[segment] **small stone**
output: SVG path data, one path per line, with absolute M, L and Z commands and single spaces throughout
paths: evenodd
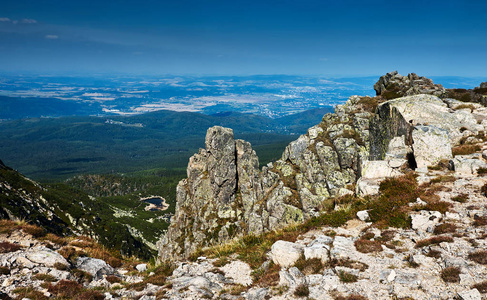
M 369 219 L 370 218 L 367 210 L 362 210 L 364 211 L 358 211 L 357 214 L 356 214 L 358 218 L 362 221 L 368 221 Z
M 387 281 L 390 282 L 394 281 L 394 280 L 396 277 L 396 272 L 393 270 L 392 269 L 390 273 L 387 277 Z
M 240 261 L 232 261 L 231 263 L 227 264 L 220 269 L 225 273 L 225 277 L 231 278 L 235 284 L 240 284 L 245 286 L 249 286 L 252 284 L 252 280 L 251 273 L 252 271 L 250 267 L 247 263 Z
M 147 270 L 147 264 L 138 264 L 136 267 L 136 268 L 139 272 L 143 272 Z
M 465 300 L 481 300 L 481 296 L 480 292 L 476 289 L 471 289 L 471 290 L 459 292 L 458 295 L 460 299 Z

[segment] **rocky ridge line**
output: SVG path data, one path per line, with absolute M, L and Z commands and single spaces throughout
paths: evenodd
M 423 172 L 440 161 L 452 159 L 452 147 L 464 142 L 468 137 L 478 135 L 485 130 L 487 125 L 485 108 L 478 104 L 466 104 L 454 99 L 441 99 L 433 94 L 443 95 L 445 90 L 428 79 L 412 74 L 405 77 L 393 72 L 382 77 L 376 85 L 383 95 L 392 82 L 406 82 L 408 88 L 407 93 L 425 92 L 430 94 L 414 95 L 387 101 L 381 95 L 373 98 L 353 96 L 343 105 L 338 105 L 333 114 L 326 114 L 321 123 L 309 129 L 307 133 L 288 145 L 279 161 L 271 163 L 259 170 L 258 158 L 248 142 L 233 139 L 232 129 L 217 127 L 208 128 L 205 148 L 191 158 L 187 170 L 188 178 L 181 181 L 177 188 L 176 212 L 167 232 L 158 243 L 160 261 L 188 257 L 199 248 L 219 244 L 235 237 L 250 234 L 258 234 L 303 221 L 335 208 L 336 197 L 352 194 L 364 195 L 377 193 L 380 181 L 387 177 L 396 176 L 415 168 Z

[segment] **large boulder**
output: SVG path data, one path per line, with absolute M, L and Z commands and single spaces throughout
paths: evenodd
M 440 129 L 446 130 L 451 145 L 457 145 L 463 136 L 461 131 L 468 130 L 472 132 L 477 132 L 483 130 L 483 126 L 477 123 L 477 121 L 470 111 L 462 110 L 451 110 L 448 105 L 436 96 L 428 95 L 415 95 L 387 101 L 381 104 L 377 107 L 376 114 L 372 120 L 370 125 L 371 141 L 370 151 L 372 160 L 378 160 L 385 159 L 391 141 L 396 137 L 404 137 L 407 146 L 412 146 L 414 142 L 413 135 L 415 126 L 421 125 L 428 126 L 433 126 Z
M 293 266 L 296 262 L 303 254 L 303 245 L 297 244 L 290 242 L 279 240 L 272 245 L 271 249 L 270 256 L 274 263 L 283 267 L 288 267 Z
M 29 251 L 25 253 L 25 258 L 34 263 L 49 267 L 53 267 L 58 264 L 66 266 L 70 266 L 67 260 L 62 256 L 58 253 L 54 251 L 47 248 L 41 247 L 43 248 L 34 248 Z
M 76 262 L 76 267 L 90 274 L 97 280 L 103 278 L 103 275 L 113 275 L 115 272 L 114 268 L 109 265 L 104 261 L 100 259 L 98 259 L 87 257 L 79 257 Z
M 421 169 L 426 168 L 429 166 L 435 165 L 442 160 L 450 160 L 452 157 L 452 149 L 448 133 L 445 129 L 438 128 L 434 126 L 420 126 L 415 126 L 412 132 L 412 138 L 413 142 L 412 146 L 415 160 L 417 167 Z

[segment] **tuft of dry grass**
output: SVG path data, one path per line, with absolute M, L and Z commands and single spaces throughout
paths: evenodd
M 380 252 L 383 250 L 381 243 L 378 241 L 373 241 L 361 238 L 355 241 L 354 244 L 357 250 L 358 251 L 363 253 Z
M 434 232 L 436 234 L 452 233 L 456 232 L 457 228 L 458 228 L 455 224 L 451 223 L 442 223 L 444 224 L 440 224 L 435 227 Z
M 122 281 L 120 277 L 114 275 L 110 275 L 106 277 L 106 279 L 109 283 L 113 284 L 116 283 L 120 283 Z
M 474 224 L 472 225 L 476 227 L 483 226 L 487 225 L 487 217 L 485 216 L 478 216 L 480 217 L 475 217 L 475 219 L 473 223 Z
M 305 297 L 309 296 L 309 289 L 307 285 L 306 284 L 302 284 L 298 286 L 297 286 L 294 292 L 294 295 L 298 297 Z
M 231 287 L 229 291 L 230 294 L 236 296 L 241 295 L 241 293 L 246 291 L 248 288 L 242 285 L 238 284 L 236 284 Z
M 342 270 L 339 270 L 337 274 L 341 282 L 346 283 L 350 283 L 355 282 L 359 279 L 358 278 L 357 276 L 350 273 L 346 272 Z
M 115 268 L 121 267 L 123 263 L 120 255 L 114 251 L 110 251 L 106 250 L 103 246 L 97 243 L 96 241 L 89 237 L 84 236 L 80 236 L 75 240 L 69 243 L 72 246 L 82 248 L 84 252 L 85 252 L 91 257 L 103 260 L 111 266 Z
M 357 294 L 350 294 L 352 295 L 344 296 L 338 296 L 334 297 L 334 300 L 365 300 L 369 299 L 365 297 Z
M 469 259 L 480 264 L 487 264 L 487 251 L 485 250 L 478 250 L 478 251 L 471 253 L 468 256 Z
M 483 196 L 487 197 L 487 184 L 485 184 L 482 186 L 480 191 Z
M 323 263 L 322 263 L 321 259 L 317 258 L 314 258 L 306 260 L 303 254 L 296 262 L 294 266 L 298 268 L 304 275 L 318 274 L 323 271 L 324 267 Z
M 453 242 L 453 238 L 450 236 L 435 236 L 430 238 L 421 240 L 417 242 L 415 246 L 416 248 L 420 248 L 434 244 L 439 244 L 443 242 Z
M 279 282 L 280 278 L 279 276 L 280 266 L 273 263 L 271 263 L 271 265 L 265 271 L 261 269 L 254 271 L 254 276 L 255 280 L 254 285 L 257 286 L 263 287 L 276 286 Z M 257 271 L 262 270 L 262 273 Z
M 15 222 L 10 220 L 3 219 L 1 220 L 0 221 L 0 233 L 5 233 L 9 234 L 16 230 L 20 228 Z
M 68 241 L 67 239 L 56 235 L 51 233 L 49 233 L 42 239 L 47 240 L 55 244 L 60 246 L 64 246 L 67 245 Z
M 54 267 L 55 269 L 63 271 L 68 269 L 68 267 L 66 265 L 59 262 L 56 262 L 54 265 Z
M 19 287 L 14 290 L 13 293 L 18 295 L 17 299 L 22 299 L 27 298 L 33 300 L 45 300 L 49 299 L 49 298 L 39 291 L 36 290 L 31 287 Z
M 93 278 L 93 276 L 89 273 L 80 269 L 74 268 L 76 269 L 71 269 L 70 273 L 76 278 L 78 282 L 87 283 L 91 282 L 91 281 Z
M 77 295 L 75 299 L 78 300 L 104 300 L 105 298 L 105 297 L 101 292 L 92 290 L 87 290 L 89 291 L 84 291 Z
M 467 202 L 469 197 L 468 194 L 467 194 L 461 193 L 463 194 L 460 194 L 451 198 L 451 200 L 456 202 L 463 203 Z
M 0 242 L 0 253 L 6 253 L 13 252 L 17 251 L 22 248 L 20 245 L 12 243 L 5 241 L 4 242 Z
M 484 281 L 473 285 L 472 288 L 476 288 L 480 293 L 487 293 L 487 281 Z
M 4 266 L 0 266 L 0 275 L 8 275 L 10 274 L 10 270 L 9 268 Z
M 159 286 L 163 286 L 166 282 L 166 276 L 158 274 L 151 276 L 147 278 L 146 278 L 145 282 L 148 283 Z
M 441 256 L 441 252 L 436 250 L 429 250 L 429 251 L 427 254 L 426 252 L 426 256 L 434 258 L 440 258 Z
M 456 283 L 460 281 L 460 277 L 459 276 L 461 272 L 459 267 L 450 267 L 443 269 L 441 272 L 441 278 L 446 282 L 452 283 Z
M 35 238 L 37 238 L 42 237 L 46 235 L 46 230 L 36 225 L 34 225 L 26 224 L 21 227 L 22 231 L 33 236 Z
M 74 281 L 66 280 L 61 280 L 56 284 L 50 284 L 48 288 L 48 291 L 52 294 L 59 298 L 69 299 L 73 299 L 76 295 L 80 294 L 83 289 L 82 285 Z
M 481 149 L 480 145 L 472 145 L 468 144 L 470 145 L 463 145 L 457 146 L 452 148 L 452 152 L 453 156 L 462 155 L 466 155 L 476 153 L 480 151 L 481 151 Z
M 448 169 L 449 164 L 449 160 L 444 159 L 440 161 L 435 165 L 433 166 L 428 166 L 428 170 L 444 170 Z
M 441 175 L 434 178 L 429 182 L 434 183 L 440 183 L 455 182 L 456 180 L 457 179 L 453 176 L 449 175 Z
M 58 280 L 53 276 L 49 274 L 41 273 L 39 273 L 34 275 L 34 278 L 41 281 L 50 282 L 54 282 Z

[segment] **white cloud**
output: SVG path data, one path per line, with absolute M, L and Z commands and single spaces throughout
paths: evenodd
M 33 24 L 37 23 L 37 20 L 31 19 L 23 19 L 22 18 L 21 23 L 28 24 Z
M 45 38 L 48 39 L 57 39 L 60 37 L 57 35 L 46 35 Z
M 11 21 L 10 18 L 1 17 L 0 20 L 0 22 L 10 22 Z
M 319 58 L 319 61 L 328 61 L 328 58 L 324 57 L 323 58 Z

